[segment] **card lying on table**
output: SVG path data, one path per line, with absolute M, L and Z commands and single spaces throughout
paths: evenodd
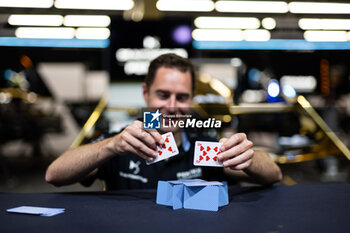
M 33 215 L 48 216 L 46 217 L 53 216 L 59 214 L 64 213 L 65 209 L 63 208 L 48 208 L 44 207 L 26 206 L 22 206 L 18 207 L 5 210 L 10 213 L 14 213 L 29 214 Z
M 146 162 L 147 165 L 155 163 L 173 156 L 177 155 L 179 152 L 173 135 L 172 132 L 169 132 L 162 135 L 162 137 L 165 142 L 163 145 L 159 146 L 157 146 L 157 151 L 158 156 L 152 161 L 151 162 L 147 161 Z
M 221 153 L 220 148 L 222 144 L 222 143 L 217 142 L 201 141 L 196 141 L 195 145 L 194 158 L 194 165 L 197 166 L 206 166 L 223 167 L 222 163 L 219 161 L 217 156 Z

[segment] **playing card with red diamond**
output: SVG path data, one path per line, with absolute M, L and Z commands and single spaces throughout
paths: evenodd
M 173 156 L 177 155 L 179 152 L 173 135 L 172 132 L 169 132 L 162 135 L 161 135 L 165 142 L 163 145 L 159 146 L 157 146 L 157 150 L 156 152 L 158 155 L 154 160 L 150 162 L 146 161 L 146 163 L 147 165 L 155 163 Z
M 222 143 L 217 142 L 201 141 L 196 141 L 195 144 L 194 158 L 194 162 L 193 162 L 195 166 L 206 166 L 223 167 L 222 163 L 218 160 L 217 156 L 221 153 L 220 148 L 222 144 Z

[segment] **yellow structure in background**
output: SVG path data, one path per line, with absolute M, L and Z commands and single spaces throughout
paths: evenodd
M 350 160 L 350 152 L 349 150 L 338 137 L 329 127 L 306 99 L 305 97 L 301 95 L 297 97 L 297 101 L 298 103 L 313 120 L 318 126 L 327 136 L 341 152 L 344 156 L 345 155 L 348 160 Z
M 105 108 L 107 104 L 108 100 L 108 95 L 106 95 L 101 98 L 101 99 L 91 115 L 90 116 L 77 136 L 71 145 L 70 148 L 74 148 L 80 145 L 92 129 L 95 124 L 101 115 Z

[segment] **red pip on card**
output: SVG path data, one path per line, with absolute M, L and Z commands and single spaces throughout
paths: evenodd
M 146 162 L 147 165 L 155 163 L 173 156 L 177 155 L 179 152 L 173 135 L 172 132 L 169 132 L 162 135 L 161 135 L 165 142 L 163 145 L 157 147 L 156 153 L 158 154 L 156 158 L 152 161 L 151 162 L 147 161 Z
M 222 163 L 218 160 L 218 155 L 221 153 L 220 148 L 222 144 L 222 143 L 217 142 L 201 141 L 197 141 L 195 142 L 194 161 L 194 165 L 197 166 L 208 166 L 219 167 L 223 167 Z

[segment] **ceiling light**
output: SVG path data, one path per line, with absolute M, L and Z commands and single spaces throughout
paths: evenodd
M 271 36 L 269 31 L 267 30 L 262 29 L 258 30 L 245 30 L 244 33 L 244 40 L 249 41 L 266 41 L 270 40 Z
M 109 0 L 97 0 L 99 1 L 93 0 L 56 0 L 55 2 L 55 6 L 56 8 L 69 9 L 81 9 L 102 10 L 128 10 L 132 9 L 134 5 L 134 1 L 130 0 L 117 0 L 119 1 L 113 0 L 115 1 Z
M 41 38 L 62 39 L 70 39 L 74 37 L 74 32 L 76 31 L 72 28 L 52 27 L 47 28 L 41 27 L 20 27 L 16 29 L 15 33 L 16 37 L 21 38 Z
M 241 59 L 239 58 L 232 58 L 230 62 L 231 65 L 235 67 L 239 67 L 242 66 L 243 63 Z
M 276 20 L 272 18 L 268 17 L 266 19 L 265 17 L 262 21 L 262 26 L 266 29 L 271 30 L 275 28 L 276 26 Z
M 347 41 L 347 36 L 346 31 L 306 31 L 305 30 L 304 35 L 305 40 L 310 41 Z
M 305 93 L 306 92 L 310 93 L 311 92 L 315 90 L 317 86 L 317 81 L 315 77 L 310 75 L 311 76 L 295 75 L 283 75 L 280 80 L 281 86 L 289 86 L 293 88 L 296 91 Z
M 194 20 L 194 22 L 195 26 L 199 28 L 227 28 L 231 29 L 235 28 L 240 29 L 256 29 L 260 27 L 260 20 L 254 17 L 199 17 Z
M 60 15 L 10 15 L 8 21 L 9 25 L 18 25 L 25 26 L 23 25 L 30 26 L 59 26 L 61 25 L 63 21 L 63 17 Z
M 195 29 L 192 33 L 192 38 L 193 36 L 194 40 L 201 41 L 242 41 L 243 39 L 243 32 L 240 30 L 233 30 L 235 29 L 230 30 L 226 29 L 222 30 L 218 29 Z
M 37 0 L 33 1 L 25 0 L 0 0 L 0 7 L 11 7 L 30 8 L 48 8 L 52 7 L 53 3 L 53 0 Z
M 271 80 L 268 85 L 267 90 L 267 94 L 272 97 L 274 98 L 278 97 L 278 96 L 280 93 L 280 87 L 279 83 L 275 80 Z
M 213 1 L 209 0 L 162 0 L 158 0 L 156 4 L 157 9 L 161 11 L 186 11 L 205 12 L 209 12 L 214 10 L 214 5 Z
M 216 2 L 215 7 L 217 11 L 222 12 L 230 12 L 251 13 L 287 13 L 288 11 L 288 5 L 286 2 L 280 1 L 223 1 L 221 0 Z
M 64 17 L 64 24 L 65 26 L 84 27 L 84 26 L 89 27 L 108 27 L 110 24 L 111 20 L 109 16 L 101 15 L 68 15 Z
M 348 19 L 324 19 L 306 18 L 301 18 L 298 23 L 300 28 L 304 30 L 350 30 L 350 20 Z
M 300 13 L 305 14 L 303 13 L 310 14 L 350 14 L 350 4 L 348 3 L 330 3 L 310 2 L 290 2 L 289 5 L 289 11 L 293 13 Z
M 180 25 L 173 29 L 172 36 L 175 42 L 179 43 L 184 45 L 190 43 L 192 39 L 191 32 L 191 27 L 188 25 Z
M 294 98 L 296 95 L 296 91 L 292 86 L 288 85 L 284 85 L 282 89 L 283 94 L 287 97 L 292 98 Z
M 108 39 L 110 35 L 110 30 L 107 28 L 78 28 L 76 31 L 76 38 L 81 39 Z

